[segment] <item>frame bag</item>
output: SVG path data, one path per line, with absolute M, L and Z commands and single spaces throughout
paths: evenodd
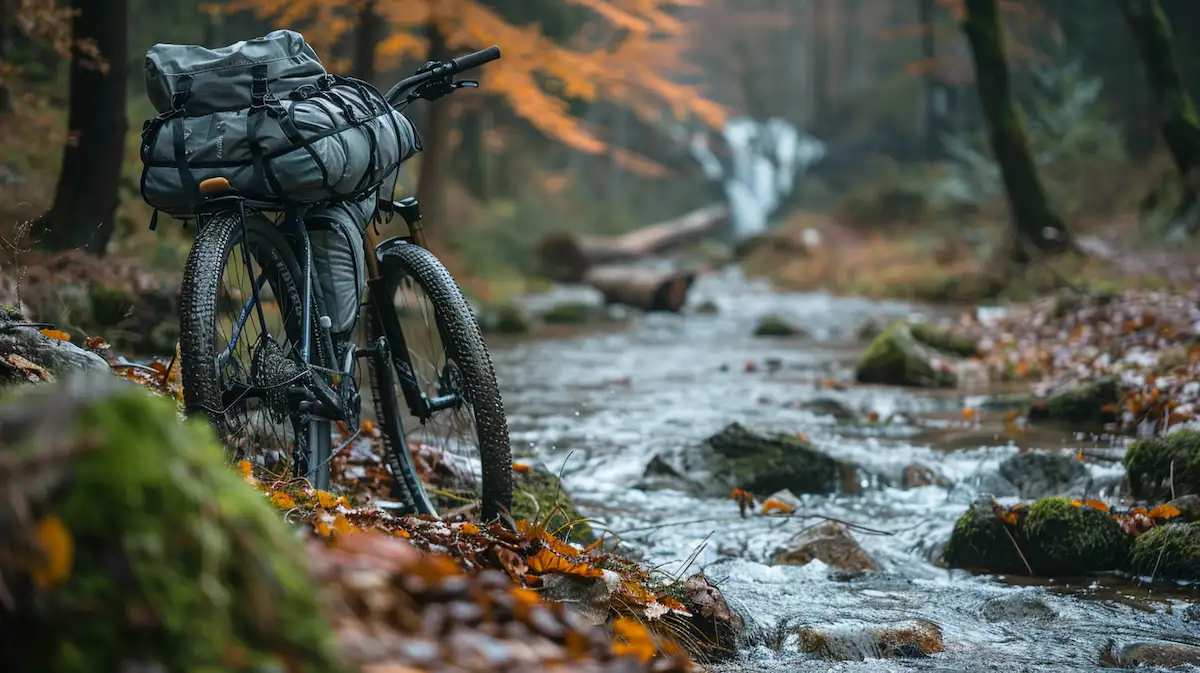
M 177 217 L 193 216 L 200 201 L 198 183 L 210 177 L 224 177 L 252 207 L 277 209 L 289 204 L 358 201 L 377 191 L 386 178 L 395 176 L 399 164 L 420 151 L 420 141 L 409 119 L 391 107 L 380 92 L 366 81 L 327 73 L 315 53 L 298 32 L 277 29 L 263 37 L 216 49 L 187 45 L 157 44 L 146 53 L 146 81 L 148 96 L 160 114 L 144 123 L 141 146 L 143 199 L 152 207 Z

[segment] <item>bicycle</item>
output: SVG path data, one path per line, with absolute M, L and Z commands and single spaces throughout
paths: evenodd
M 253 442 L 277 456 L 290 450 L 292 471 L 323 491 L 331 489 L 331 460 L 352 442 L 333 447 L 334 424 L 344 422 L 352 429 L 360 426 L 362 401 L 358 388 L 358 360 L 365 357 L 392 485 L 390 496 L 401 500 L 406 511 L 436 516 L 438 510 L 417 473 L 409 447 L 404 410 L 425 429 L 439 412 L 468 410 L 474 422 L 482 484 L 463 484 L 467 497 L 479 496 L 482 520 L 496 520 L 511 507 L 513 480 L 507 424 L 491 360 L 475 317 L 452 276 L 427 247 L 418 201 L 413 197 L 379 203 L 380 210 L 399 214 L 408 226 L 409 235 L 380 241 L 377 229 L 368 224 L 363 243 L 367 281 L 357 323 L 365 333 L 365 344 L 334 342 L 319 285 L 314 280 L 312 249 L 304 218 L 308 206 L 286 204 L 270 210 L 281 222 L 271 222 L 266 209 L 252 210 L 224 178 L 208 178 L 199 185 L 202 202 L 197 211 L 197 237 L 189 253 L 181 285 L 181 360 L 185 414 L 206 414 L 236 458 L 243 456 Z M 448 61 L 431 62 L 391 87 L 385 99 L 400 112 L 418 99 L 433 100 L 478 82 L 454 80 L 455 76 L 501 57 L 497 46 Z M 435 366 L 432 383 L 419 382 L 412 346 L 395 303 L 396 295 L 420 289 L 432 300 L 434 328 L 445 347 L 445 362 Z M 252 282 L 247 293 L 232 292 L 224 283 L 223 275 L 241 265 Z M 237 432 L 260 430 L 263 421 L 283 426 L 274 446 L 251 436 L 237 438 Z M 227 320 L 233 330 L 221 349 L 217 330 Z M 239 359 L 233 353 L 243 342 L 251 341 L 249 358 Z M 241 424 L 230 423 L 230 412 L 246 412 Z M 248 383 L 231 379 L 239 370 L 250 374 Z M 289 343 L 278 344 L 271 327 Z M 257 322 L 258 338 L 246 336 Z

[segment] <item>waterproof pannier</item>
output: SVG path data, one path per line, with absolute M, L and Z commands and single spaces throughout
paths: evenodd
M 198 183 L 209 177 L 223 177 L 254 207 L 278 207 L 288 203 L 359 201 L 379 188 L 384 180 L 395 175 L 399 164 L 420 150 L 417 134 L 409 119 L 391 107 L 377 89 L 364 81 L 327 73 L 315 53 L 298 32 L 277 29 L 263 37 L 216 49 L 187 45 L 158 44 L 147 51 L 146 78 L 148 97 L 160 114 L 143 125 L 141 156 L 144 167 L 141 180 L 142 197 L 150 206 L 176 216 L 191 216 L 199 200 Z
M 366 282 L 364 250 L 363 243 L 367 226 L 376 208 L 376 197 L 372 195 L 357 202 L 350 201 L 318 206 L 308 211 L 305 216 L 305 224 L 309 234 L 317 283 L 322 296 L 322 304 L 331 320 L 331 332 L 338 337 L 343 336 L 355 326 Z

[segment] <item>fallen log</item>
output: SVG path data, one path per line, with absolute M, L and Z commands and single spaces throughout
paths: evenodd
M 538 255 L 542 273 L 550 279 L 561 282 L 580 282 L 591 268 L 598 265 L 634 261 L 696 241 L 714 233 L 729 220 L 729 210 L 724 204 L 717 204 L 696 210 L 675 219 L 642 228 L 620 236 L 586 236 L 562 231 L 545 237 L 538 246 Z
M 584 273 L 583 282 L 600 291 L 608 303 L 620 303 L 645 311 L 679 312 L 684 305 L 687 294 L 697 275 L 697 270 L 665 269 L 627 265 L 593 266 Z

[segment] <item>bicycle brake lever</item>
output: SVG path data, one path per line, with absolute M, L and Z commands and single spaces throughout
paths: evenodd
M 460 81 L 455 81 L 451 83 L 451 86 L 456 89 L 465 87 L 470 88 L 479 88 L 479 82 L 474 80 L 462 80 Z

